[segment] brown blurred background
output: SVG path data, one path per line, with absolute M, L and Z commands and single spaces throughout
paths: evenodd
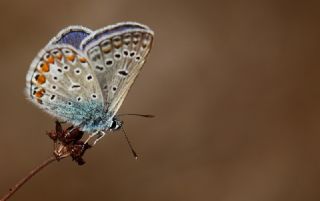
M 156 33 L 153 49 L 143 71 L 125 101 L 120 112 L 150 113 L 157 115 L 155 119 L 125 118 L 125 126 L 128 134 L 141 157 L 137 162 L 133 159 L 121 133 L 107 136 L 85 155 L 86 165 L 79 167 L 69 159 L 53 164 L 34 178 L 10 200 L 73 200 L 77 201 L 94 200 L 123 201 L 127 200 L 178 201 L 249 201 L 320 200 L 320 41 L 320 14 L 318 1 L 214 1 L 190 1 L 166 0 L 151 1 L 145 0 L 35 1 L 0 0 L 0 17 L 1 99 L 0 194 L 4 194 L 8 188 L 35 166 L 51 155 L 53 145 L 44 132 L 53 129 L 53 119 L 26 100 L 23 92 L 25 85 L 25 75 L 32 60 L 40 49 L 63 27 L 73 24 L 79 24 L 94 29 L 125 20 L 142 22 L 151 27 Z

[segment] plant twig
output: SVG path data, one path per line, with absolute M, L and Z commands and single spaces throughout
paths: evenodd
M 0 201 L 6 201 L 22 187 L 26 183 L 35 175 L 54 161 L 58 161 L 70 156 L 78 165 L 82 165 L 86 162 L 82 158 L 87 149 L 93 147 L 87 143 L 84 143 L 81 139 L 84 133 L 84 132 L 79 130 L 79 128 L 75 128 L 72 126 L 66 129 L 63 129 L 60 122 L 56 120 L 56 128 L 53 132 L 48 132 L 47 135 L 53 140 L 54 144 L 53 156 L 50 157 L 41 164 L 28 173 L 26 176 L 19 181 L 12 187 L 10 188 L 8 193 L 3 196 Z
M 3 196 L 0 200 L 1 201 L 5 201 L 7 200 L 19 189 L 35 175 L 41 171 L 43 169 L 53 162 L 59 160 L 63 158 L 58 158 L 55 156 L 51 156 L 51 157 L 44 161 L 43 163 L 36 167 L 31 171 L 30 171 L 28 175 L 27 175 L 19 181 L 12 187 L 10 188 L 8 193 Z

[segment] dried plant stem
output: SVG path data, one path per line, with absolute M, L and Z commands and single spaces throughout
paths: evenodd
M 68 156 L 66 156 L 58 158 L 55 156 L 51 156 L 51 157 L 44 161 L 43 163 L 36 167 L 31 171 L 30 171 L 28 175 L 27 175 L 19 181 L 12 187 L 10 188 L 8 193 L 3 196 L 0 200 L 1 201 L 5 201 L 7 200 L 19 189 L 35 175 L 41 171 L 43 169 L 53 162 L 64 158 Z

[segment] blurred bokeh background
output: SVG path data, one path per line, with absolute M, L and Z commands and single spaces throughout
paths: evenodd
M 320 200 L 320 60 L 320 25 L 319 1 L 198 1 L 160 0 L 156 1 L 140 0 L 63 0 L 50 1 L 44 0 L 0 0 L 0 59 L 1 78 L 0 83 L 1 94 L 0 115 L 1 126 L 0 157 L 0 194 L 7 192 L 8 188 L 35 166 L 52 154 L 52 143 L 44 133 L 54 127 L 54 119 L 41 111 L 25 99 L 23 92 L 25 85 L 25 75 L 32 60 L 40 49 L 63 27 L 73 24 L 79 24 L 94 29 L 122 21 L 138 21 L 151 27 L 156 33 L 153 49 L 143 70 L 119 112 L 150 113 L 156 115 L 156 119 L 146 119 L 135 117 L 125 117 L 125 126 L 128 134 L 141 157 L 138 161 L 134 160 L 121 133 L 106 136 L 97 146 L 85 155 L 86 165 L 79 167 L 69 159 L 51 165 L 28 183 L 10 200 L 66 200 L 70 201 L 101 200 L 120 201 L 131 200 L 174 201 L 178 200 L 189 201 L 271 201 Z

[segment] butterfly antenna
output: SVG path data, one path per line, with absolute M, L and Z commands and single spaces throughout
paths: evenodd
M 128 113 L 124 114 L 120 114 L 116 116 L 137 116 L 149 118 L 153 118 L 156 116 L 149 114 L 141 114 L 131 113 Z
M 122 125 L 121 129 L 123 132 L 127 142 L 130 148 L 133 155 L 136 160 L 138 159 L 138 156 L 133 147 L 124 129 Z

